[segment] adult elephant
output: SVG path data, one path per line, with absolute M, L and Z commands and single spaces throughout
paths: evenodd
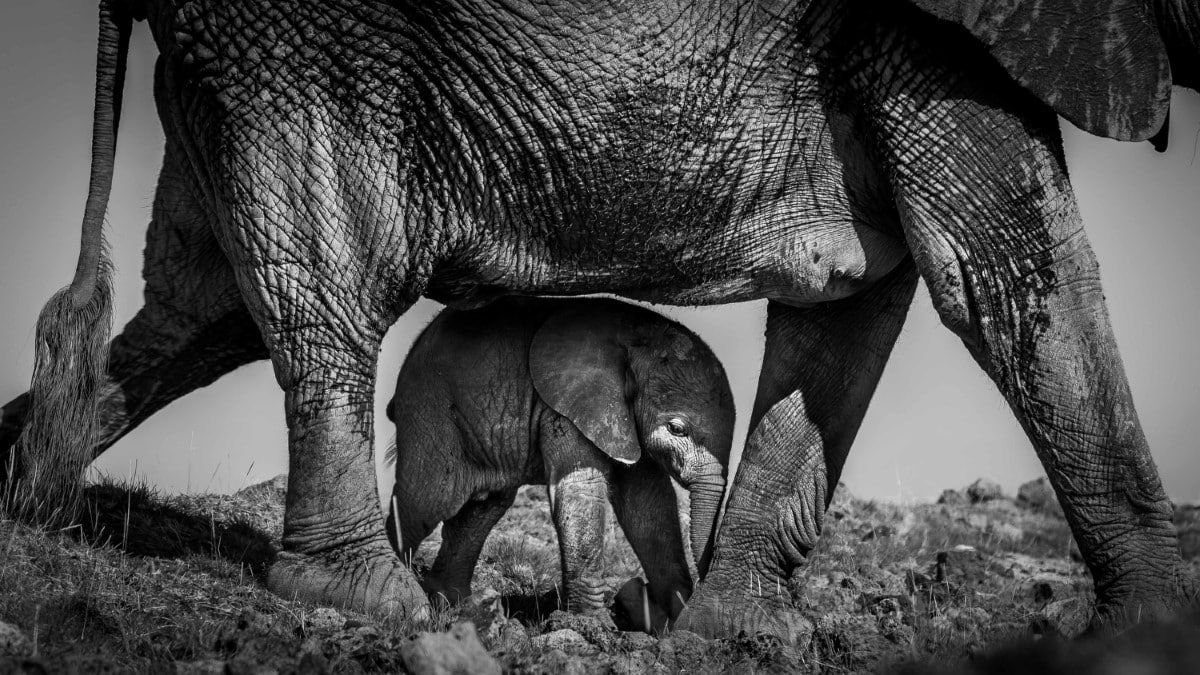
M 1067 175 L 1054 111 L 1083 106 L 1098 132 L 1129 139 L 1151 136 L 1161 125 L 1169 66 L 1161 41 L 1122 39 L 1139 34 L 1168 35 L 1138 1 L 1113 2 L 1043 35 L 1038 22 L 1072 8 L 1070 1 L 1030 3 L 1018 33 L 1035 56 L 1065 43 L 1095 57 L 1056 62 L 1075 88 L 1061 92 L 987 42 L 907 5 L 859 0 L 800 2 L 520 3 L 255 0 L 140 3 L 104 0 L 101 17 L 93 177 L 77 278 L 44 312 L 38 339 L 42 356 L 30 394 L 5 406 L 5 446 L 14 440 L 26 510 L 68 503 L 84 463 L 164 404 L 246 362 L 269 355 L 285 394 L 291 471 L 282 554 L 268 581 L 279 594 L 369 609 L 421 611 L 424 600 L 410 573 L 389 552 L 374 491 L 371 407 L 377 350 L 385 330 L 422 294 L 458 306 L 478 305 L 504 293 L 573 294 L 601 291 L 680 305 L 770 298 L 766 354 L 748 440 L 709 572 L 679 622 L 709 635 L 759 629 L 789 635 L 800 621 L 786 597 L 787 580 L 815 544 L 825 506 L 921 275 L 941 315 L 1008 399 L 1037 449 L 1095 579 L 1100 620 L 1157 615 L 1185 602 L 1189 590 L 1164 494 L 1137 419 Z M 94 337 L 107 310 L 107 270 L 99 231 L 111 172 L 124 56 L 131 18 L 147 18 L 159 48 L 155 98 L 168 140 L 145 254 L 146 305 L 105 351 Z

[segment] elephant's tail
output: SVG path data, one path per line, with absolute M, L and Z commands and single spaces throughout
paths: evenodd
M 55 294 L 41 312 L 36 328 L 34 372 L 29 392 L 29 408 L 23 430 L 7 460 L 13 463 L 5 501 L 16 515 L 47 525 L 61 525 L 71 522 L 78 512 L 82 474 L 90 461 L 97 432 L 99 396 L 106 377 L 108 336 L 111 330 L 111 270 L 103 235 L 103 223 L 111 186 L 123 84 L 132 18 L 119 4 L 121 0 L 103 0 L 100 9 L 90 181 L 81 234 L 81 247 L 73 283 Z

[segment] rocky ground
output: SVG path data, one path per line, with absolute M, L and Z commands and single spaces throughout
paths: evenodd
M 451 673 L 902 672 L 906 673 L 1193 672 L 1200 660 L 1200 624 L 1186 622 L 1137 630 L 1108 640 L 1068 640 L 1081 632 L 1090 613 L 1090 581 L 1045 481 L 1030 482 L 1013 498 L 982 479 L 964 490 L 948 490 L 936 504 L 899 505 L 858 500 L 839 487 L 819 549 L 791 583 L 794 600 L 812 621 L 812 631 L 800 645 L 784 645 L 762 636 L 710 641 L 680 630 L 658 639 L 557 610 L 557 548 L 543 489 L 526 488 L 490 538 L 475 577 L 476 597 L 423 623 L 388 621 L 284 601 L 265 591 L 260 582 L 273 557 L 281 527 L 284 481 L 278 478 L 231 495 L 158 497 L 147 490 L 100 486 L 89 489 L 89 511 L 81 527 L 49 534 L 0 519 L 0 672 L 341 673 L 376 672 Z M 638 563 L 616 531 L 606 556 L 613 589 L 639 572 Z M 1200 507 L 1179 507 L 1177 514 L 1185 555 L 1200 572 Z M 424 544 L 415 562 L 418 569 L 432 561 L 437 536 Z

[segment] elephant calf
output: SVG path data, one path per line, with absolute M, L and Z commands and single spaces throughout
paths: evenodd
M 553 521 L 558 532 L 565 591 L 572 611 L 603 612 L 603 588 L 598 576 L 607 498 L 645 571 L 648 600 L 658 616 L 648 627 L 661 628 L 666 615 L 673 619 L 693 591 L 684 547 L 681 518 L 690 517 L 690 546 L 700 575 L 706 570 L 715 520 L 723 494 L 735 414 L 731 392 L 721 363 L 696 334 L 652 311 L 613 300 L 505 298 L 478 310 L 444 310 L 420 335 L 402 367 L 388 413 L 397 430 L 395 453 L 396 480 L 387 527 L 393 546 L 406 561 L 439 522 L 445 522 L 441 549 L 424 582 L 427 592 L 455 601 L 469 594 L 472 572 L 488 533 L 512 503 L 519 485 L 548 484 Z M 690 492 L 690 514 L 676 503 L 671 477 Z

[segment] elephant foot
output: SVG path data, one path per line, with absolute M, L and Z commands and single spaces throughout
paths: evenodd
M 268 589 L 283 598 L 384 616 L 394 616 L 420 621 L 431 617 L 429 604 L 413 573 L 398 561 L 389 548 L 384 555 L 356 554 L 349 551 L 338 551 L 336 555 L 307 555 L 290 552 L 281 552 L 269 571 L 267 582 Z
M 419 582 L 421 587 L 428 597 L 431 603 L 439 603 L 447 605 L 457 605 L 472 595 L 470 586 L 464 587 L 445 583 L 436 577 L 426 576 Z
M 598 615 L 602 613 L 607 614 L 605 602 L 605 592 L 607 587 L 603 580 L 586 577 L 582 577 L 568 583 L 568 588 L 566 610 L 572 613 Z
M 1186 571 L 1181 573 L 1182 581 L 1165 590 L 1124 594 L 1116 597 L 1097 599 L 1095 613 L 1087 630 L 1088 634 L 1109 635 L 1120 633 L 1140 623 L 1167 622 L 1183 614 L 1200 611 L 1200 583 Z
M 672 625 L 675 630 L 687 630 L 708 639 L 733 638 L 742 633 L 749 635 L 763 634 L 775 636 L 785 644 L 806 648 L 811 639 L 814 627 L 810 620 L 788 603 L 770 599 L 746 597 L 724 597 L 698 592 Z

